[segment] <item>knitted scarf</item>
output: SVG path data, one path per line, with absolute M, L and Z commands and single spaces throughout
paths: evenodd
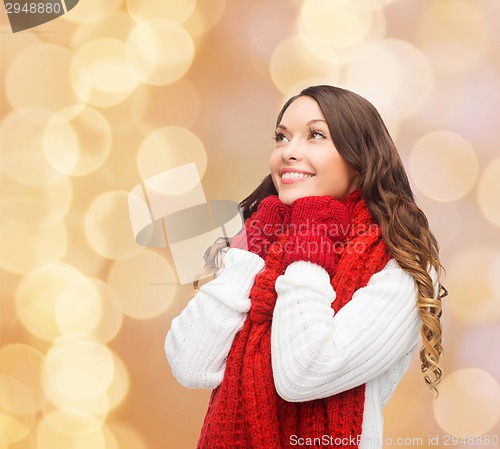
M 292 447 L 293 440 L 292 435 L 305 438 L 321 438 L 327 434 L 333 444 L 321 444 L 323 448 L 344 447 L 336 443 L 347 437 L 349 449 L 358 448 L 351 443 L 361 435 L 365 395 L 365 384 L 324 399 L 294 403 L 285 401 L 276 392 L 272 375 L 270 338 L 272 315 L 276 300 L 275 280 L 284 273 L 282 251 L 287 235 L 282 235 L 271 247 L 265 259 L 265 268 L 257 276 L 250 293 L 251 308 L 242 328 L 236 335 L 228 356 L 223 381 L 212 393 L 196 449 L 287 449 Z M 330 283 L 337 294 L 332 306 L 336 314 L 351 299 L 354 292 L 366 285 L 373 274 L 381 270 L 390 258 L 379 229 L 361 197 L 358 190 L 349 195 L 347 199 L 356 201 L 348 234 L 340 252 L 337 270 Z M 301 448 L 315 447 L 307 444 Z

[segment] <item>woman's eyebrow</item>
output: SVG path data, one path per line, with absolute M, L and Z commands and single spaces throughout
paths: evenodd
M 326 123 L 326 120 L 322 119 L 314 119 L 312 120 L 308 121 L 306 125 L 308 126 L 313 124 L 317 122 L 322 122 Z
M 313 124 L 318 122 L 322 122 L 326 123 L 326 120 L 322 119 L 313 119 L 306 123 L 306 126 L 309 126 Z M 275 128 L 277 129 L 288 130 L 288 129 L 285 125 L 281 124 L 280 124 Z

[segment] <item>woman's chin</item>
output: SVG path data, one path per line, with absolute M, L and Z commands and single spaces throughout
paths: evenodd
M 290 205 L 296 200 L 303 197 L 312 195 L 314 194 L 304 192 L 300 193 L 298 192 L 280 192 L 279 197 L 280 201 L 282 202 L 286 205 Z
M 281 202 L 286 205 L 290 206 L 293 202 L 293 199 L 292 201 L 287 199 L 283 199 L 280 197 Z

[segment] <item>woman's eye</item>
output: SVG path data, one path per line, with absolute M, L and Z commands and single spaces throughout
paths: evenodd
M 274 138 L 275 142 L 279 143 L 280 142 L 288 142 L 289 140 L 285 134 L 277 132 L 276 134 L 275 132 Z
M 322 132 L 314 130 L 311 130 L 310 132 L 310 136 L 314 139 L 323 139 L 327 137 L 322 133 Z

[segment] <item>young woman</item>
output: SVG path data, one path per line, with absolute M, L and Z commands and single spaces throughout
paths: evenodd
M 270 173 L 241 206 L 245 223 L 243 231 L 232 239 L 221 239 L 207 254 L 207 265 L 217 267 L 219 250 L 231 243 L 215 279 L 203 285 L 178 318 L 173 320 L 164 348 L 177 381 L 190 388 L 214 388 L 198 443 L 198 449 L 228 448 L 267 449 L 298 447 L 344 447 L 366 449 L 382 448 L 383 422 L 382 409 L 406 371 L 421 337 L 420 361 L 423 377 L 428 388 L 435 391 L 441 379 L 441 290 L 438 248 L 425 216 L 416 204 L 399 155 L 380 116 L 372 104 L 350 91 L 330 86 L 311 86 L 289 100 L 278 115 L 275 137 L 276 145 L 270 159 Z

